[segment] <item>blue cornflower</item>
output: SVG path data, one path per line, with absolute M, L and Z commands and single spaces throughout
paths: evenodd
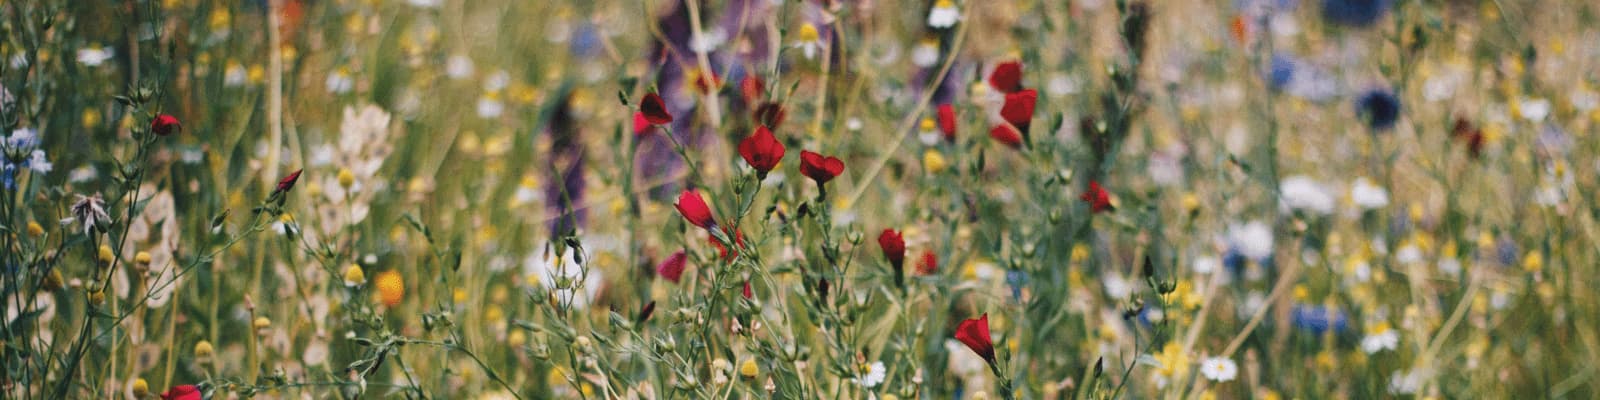
M 1299 329 L 1318 335 L 1330 332 L 1338 333 L 1344 331 L 1347 327 L 1347 317 L 1338 307 L 1304 304 L 1296 304 L 1292 307 L 1291 316 L 1293 324 Z
M 1372 25 L 1382 18 L 1391 5 L 1389 0 L 1323 0 L 1323 18 L 1332 24 L 1356 27 L 1364 27 Z
M 1006 272 L 1006 280 L 1011 289 L 1014 300 L 1020 300 L 1022 289 L 1028 281 L 1028 276 L 1025 272 L 1018 270 L 1011 270 Z
M 1274 90 L 1281 90 L 1290 84 L 1294 78 L 1295 68 L 1298 62 L 1290 56 L 1281 54 L 1276 54 L 1272 56 L 1269 68 L 1266 76 L 1269 87 Z
M 1386 130 L 1393 127 L 1399 119 L 1401 105 L 1399 100 L 1393 93 L 1386 90 L 1372 90 L 1359 97 L 1356 104 L 1358 111 L 1373 130 Z

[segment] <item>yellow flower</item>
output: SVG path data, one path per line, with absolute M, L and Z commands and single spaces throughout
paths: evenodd
M 809 23 L 805 24 L 802 24 L 797 33 L 798 40 L 802 42 L 815 42 L 821 39 L 818 29 L 813 25 Z
M 101 115 L 98 110 L 92 109 L 85 109 L 81 117 L 83 126 L 86 128 L 94 128 L 98 127 L 101 121 Z
M 1538 272 L 1542 270 L 1544 263 L 1541 253 L 1535 252 L 1530 252 L 1523 258 L 1522 265 L 1523 269 L 1528 272 Z
M 138 378 L 133 383 L 131 390 L 135 398 L 143 398 L 149 395 L 149 387 L 147 381 L 142 378 Z
M 739 369 L 739 374 L 745 378 L 752 379 L 756 377 L 759 373 L 759 367 L 753 358 L 747 358 L 741 362 Z
M 931 174 L 937 174 L 943 171 L 947 166 L 947 162 L 940 152 L 932 149 L 927 149 L 923 155 L 923 161 L 925 170 Z
M 389 270 L 380 273 L 376 278 L 376 285 L 378 300 L 387 306 L 393 307 L 401 303 L 404 298 L 405 290 L 405 285 L 401 274 L 395 270 Z
M 1189 362 L 1189 357 L 1183 353 L 1180 345 L 1175 342 L 1168 342 L 1160 353 L 1153 355 L 1160 365 L 1157 372 L 1165 376 L 1171 377 L 1182 376 L 1186 374 Z
M 1075 244 L 1070 253 L 1070 260 L 1074 263 L 1080 263 L 1086 261 L 1090 254 L 1090 250 L 1086 245 L 1079 243 L 1080 244 Z
M 27 227 L 27 233 L 31 236 L 36 237 L 40 236 L 44 234 L 44 230 L 42 226 L 36 222 L 32 221 L 29 221 Z
M 355 177 L 349 169 L 345 168 L 341 168 L 337 174 L 337 178 L 339 185 L 343 188 L 348 190 L 354 183 Z
M 193 352 L 195 357 L 200 358 L 210 358 L 214 350 L 212 344 L 204 339 L 195 344 Z
M 266 329 L 270 327 L 272 322 L 269 318 L 262 316 L 264 317 L 257 317 L 253 322 L 253 327 L 258 331 Z
M 364 270 L 357 264 L 350 264 L 345 270 L 343 274 L 343 280 L 347 286 L 358 286 L 364 284 L 366 281 Z
M 920 120 L 919 127 L 920 131 L 926 132 L 930 132 L 936 129 L 936 122 L 931 118 L 925 117 Z
M 100 263 L 107 266 L 115 260 L 115 255 L 111 248 L 107 245 L 101 245 L 98 250 L 97 258 Z

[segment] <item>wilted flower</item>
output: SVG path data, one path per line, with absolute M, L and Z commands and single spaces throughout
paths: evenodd
M 109 224 L 110 218 L 104 208 L 104 203 L 99 194 L 91 196 L 76 195 L 77 199 L 71 209 L 71 211 L 76 221 L 82 225 L 85 234 L 90 234 L 97 227 L 105 224 Z

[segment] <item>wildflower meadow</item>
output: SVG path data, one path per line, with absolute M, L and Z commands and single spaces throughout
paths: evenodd
M 1600 399 L 1600 3 L 1583 0 L 3 0 L 0 11 L 0 399 L 1175 399 Z

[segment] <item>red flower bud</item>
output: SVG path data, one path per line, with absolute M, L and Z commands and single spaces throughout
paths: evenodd
M 884 255 L 896 269 L 902 268 L 905 254 L 905 243 L 902 235 L 898 232 L 892 229 L 885 229 L 880 235 L 877 240 Z
M 716 226 L 716 222 L 709 207 L 699 193 L 693 190 L 684 190 L 680 195 L 676 204 L 677 209 L 684 218 L 693 225 L 706 229 L 712 229 Z
M 957 125 L 955 112 L 951 104 L 942 104 L 937 108 L 938 121 L 938 125 L 943 134 L 945 141 L 954 141 L 957 130 Z
M 1013 93 L 1022 90 L 1021 80 L 1022 68 L 1020 61 L 1009 61 L 997 65 L 990 75 L 988 81 L 991 87 L 1003 93 Z
M 740 92 L 746 103 L 753 103 L 761 99 L 764 93 L 765 82 L 760 78 L 752 74 L 747 74 L 740 82 Z
M 1110 201 L 1109 193 L 1105 190 L 1095 181 L 1090 181 L 1088 190 L 1081 195 L 1080 199 L 1089 204 L 1093 213 L 1115 210 Z
M 824 184 L 836 177 L 843 171 L 844 167 L 843 161 L 835 157 L 828 156 L 826 157 L 810 151 L 802 150 L 800 170 L 802 174 L 816 181 L 819 186 Z
M 1015 127 L 1008 123 L 1001 123 L 993 127 L 990 131 L 989 135 L 994 139 L 1004 144 L 1013 148 L 1020 148 L 1022 143 L 1022 138 L 1020 133 Z
M 938 260 L 937 255 L 930 251 L 925 251 L 922 255 L 920 260 L 916 266 L 916 272 L 920 275 L 932 275 L 937 273 L 938 269 Z
M 752 286 L 748 280 L 744 282 L 742 292 L 742 296 L 747 300 L 753 298 L 753 293 Z
M 995 362 L 994 350 L 986 312 L 978 319 L 967 319 L 959 324 L 955 333 L 955 338 L 964 344 L 991 365 Z
M 758 124 L 767 126 L 776 129 L 786 119 L 786 113 L 781 104 L 774 102 L 767 102 L 760 105 L 752 114 L 752 119 Z
M 639 111 L 650 124 L 657 125 L 672 123 L 673 117 L 667 109 L 662 98 L 657 93 L 648 93 L 641 101 Z
M 656 301 L 652 300 L 644 305 L 640 311 L 636 319 L 636 323 L 642 324 L 648 321 L 653 314 L 656 306 Z
M 672 254 L 657 267 L 657 273 L 662 277 L 674 283 L 679 283 L 686 266 L 686 253 L 681 250 Z
M 202 400 L 202 394 L 196 385 L 178 385 L 170 388 L 159 396 L 164 400 Z
M 297 170 L 284 177 L 277 183 L 275 192 L 280 193 L 285 193 L 291 190 L 295 185 L 303 170 Z
M 158 136 L 168 136 L 174 133 L 178 133 L 182 131 L 182 126 L 179 120 L 174 116 L 167 114 L 159 114 L 152 119 L 150 130 Z
M 739 254 L 737 251 L 731 252 L 729 250 L 720 240 L 714 236 L 708 239 L 712 245 L 718 249 L 719 255 L 724 261 L 730 261 Z M 732 237 L 735 242 L 738 249 L 743 249 L 746 247 L 742 234 L 742 230 L 737 230 L 730 235 L 726 235 Z M 726 233 L 728 229 L 724 228 L 724 232 Z
M 753 134 L 741 141 L 738 147 L 738 151 L 747 163 L 759 173 L 758 175 L 764 178 L 781 160 L 786 152 L 784 145 L 778 141 L 766 126 L 759 126 Z

